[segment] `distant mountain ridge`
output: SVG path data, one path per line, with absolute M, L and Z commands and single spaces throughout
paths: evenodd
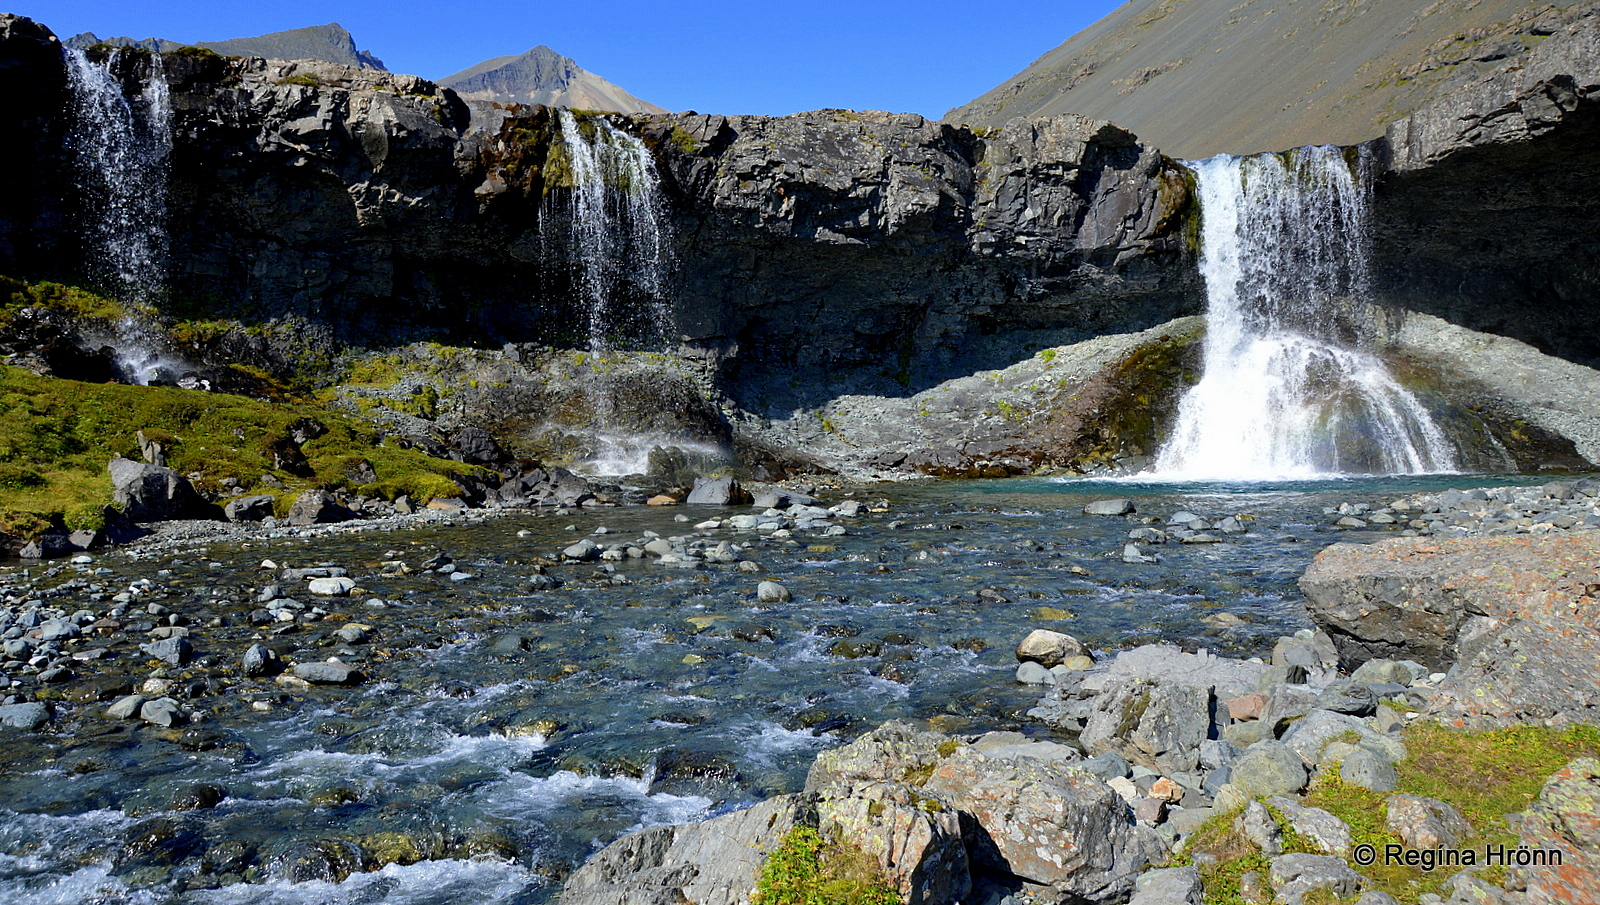
M 665 109 L 640 99 L 613 83 L 580 67 L 572 60 L 540 44 L 521 55 L 494 58 L 439 80 L 440 85 L 450 88 L 469 101 L 533 104 L 628 113 L 666 113 Z
M 1382 135 L 1385 125 L 1520 55 L 1597 3 L 1570 0 L 1131 0 L 992 90 L 945 115 L 944 122 L 997 127 L 1012 118 L 1074 113 L 1114 121 L 1165 152 L 1187 158 L 1281 150 L 1307 144 L 1353 144 Z
M 371 52 L 358 49 L 350 32 L 335 22 L 330 24 L 287 30 L 254 37 L 239 38 L 212 42 L 196 42 L 193 46 L 204 47 L 227 56 L 252 56 L 288 60 L 311 59 L 388 72 L 382 61 Z M 97 43 L 136 47 L 165 54 L 185 44 L 155 37 L 139 40 L 123 37 L 101 39 L 89 31 L 66 40 L 64 44 L 71 48 L 85 49 Z

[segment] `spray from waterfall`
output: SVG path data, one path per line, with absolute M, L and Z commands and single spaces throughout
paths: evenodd
M 1450 472 L 1456 468 L 1454 448 L 1419 399 L 1392 376 L 1380 358 L 1360 348 L 1370 299 L 1367 266 L 1369 182 L 1353 171 L 1338 148 L 1325 147 L 1247 158 L 1220 156 L 1194 164 L 1202 208 L 1201 267 L 1208 298 L 1203 377 L 1181 400 L 1175 428 L 1156 460 L 1154 471 L 1164 477 L 1188 479 L 1291 479 L 1333 474 L 1408 474 Z
M 73 106 L 73 124 L 68 140 L 74 158 L 86 255 L 86 272 L 99 290 L 135 307 L 149 307 L 158 302 L 165 292 L 168 254 L 167 191 L 172 142 L 170 98 L 161 57 L 150 53 L 147 76 L 139 93 L 128 96 L 117 74 L 120 49 L 97 63 L 80 50 L 63 48 Z M 181 370 L 181 363 L 170 361 L 152 350 L 149 335 L 136 319 L 130 318 L 121 324 L 115 341 L 124 371 L 144 384 L 161 372 Z
M 571 190 L 563 200 L 560 193 L 547 193 L 543 219 L 555 259 L 567 262 L 572 272 L 574 286 L 581 299 L 589 348 L 596 353 L 612 349 L 620 339 L 657 347 L 666 340 L 670 325 L 665 293 L 670 267 L 668 228 L 658 173 L 650 151 L 641 140 L 617 128 L 602 116 L 587 119 L 588 133 L 571 110 L 558 110 L 561 143 L 570 174 Z

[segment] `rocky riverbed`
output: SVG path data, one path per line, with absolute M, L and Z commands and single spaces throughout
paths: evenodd
M 8 901 L 73 901 L 105 889 L 108 901 L 318 902 L 335 893 L 397 903 L 435 886 L 448 901 L 544 902 L 595 849 L 637 828 L 711 818 L 778 796 L 815 793 L 805 777 L 817 755 L 889 719 L 904 719 L 966 747 L 1011 744 L 1077 750 L 1089 728 L 1072 722 L 1124 660 L 1157 641 L 1265 660 L 1316 657 L 1304 678 L 1332 682 L 1333 648 L 1288 634 L 1311 629 L 1295 582 L 1325 542 L 1435 528 L 1336 526 L 1340 508 L 1425 498 L 1445 485 L 1423 481 L 1231 489 L 1016 481 L 771 491 L 756 504 L 485 511 L 449 508 L 368 521 L 309 526 L 172 522 L 133 548 L 6 568 L 0 797 L 8 828 L 0 842 Z M 1222 780 L 1199 761 L 1185 770 L 1113 747 L 1141 801 L 1160 772 L 1168 813 L 1131 837 L 1170 846 L 1190 811 L 1214 806 Z M 1036 630 L 1074 634 L 1100 664 L 1087 672 L 1031 663 L 1055 682 L 1042 705 L 1039 686 L 1017 683 L 1016 641 Z M 1415 702 L 1435 683 L 1433 673 L 1397 666 L 1384 675 Z M 1259 679 L 1209 696 L 1218 703 L 1261 690 Z M 1560 533 L 1593 537 L 1580 520 Z M 1577 483 L 1570 504 L 1592 500 Z

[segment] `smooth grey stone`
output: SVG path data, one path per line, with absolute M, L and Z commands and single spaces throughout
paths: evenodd
M 1297 753 L 1282 742 L 1267 740 L 1254 744 L 1231 764 L 1231 785 L 1247 798 L 1297 793 L 1305 786 L 1307 775 L 1305 763 Z
M 1114 499 L 1102 500 L 1092 502 L 1083 507 L 1083 513 L 1088 515 L 1107 516 L 1117 516 L 1130 514 L 1136 511 L 1133 501 L 1123 498 Z
M 1114 752 L 1107 752 L 1084 760 L 1077 766 L 1105 781 L 1120 777 L 1125 778 L 1129 776 L 1131 771 L 1128 761 L 1120 755 Z
M 1340 776 L 1345 782 L 1374 791 L 1385 792 L 1394 790 L 1398 784 L 1398 777 L 1395 765 L 1384 753 L 1362 746 L 1345 756 L 1340 765 Z
M 193 646 L 187 639 L 178 637 L 164 639 L 141 645 L 141 650 L 168 666 L 180 667 L 185 665 L 193 658 Z
M 122 720 L 130 719 L 138 715 L 141 709 L 148 699 L 141 695 L 134 694 L 121 697 L 106 708 L 106 715 L 111 718 Z
M 0 726 L 29 731 L 34 731 L 50 721 L 51 715 L 47 705 L 40 702 L 26 702 L 0 705 Z
M 1038 662 L 1028 661 L 1020 664 L 1016 672 L 1016 681 L 1023 684 L 1034 685 L 1055 685 L 1055 676 L 1045 667 Z
M 322 662 L 296 664 L 291 672 L 296 677 L 313 684 L 329 684 L 342 685 L 355 684 L 361 681 L 363 675 L 355 668 L 344 663 Z
M 140 718 L 154 725 L 168 728 L 181 724 L 186 721 L 185 716 L 177 702 L 168 697 L 164 697 L 145 702 L 141 707 L 139 713 Z

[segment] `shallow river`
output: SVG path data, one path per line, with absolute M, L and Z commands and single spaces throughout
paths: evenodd
M 1379 531 L 1337 532 L 1324 509 L 1346 501 L 1380 503 L 1422 490 L 1497 483 L 1460 477 L 1266 486 L 1180 486 L 1019 480 L 884 486 L 856 494 L 863 501 L 888 500 L 888 511 L 840 521 L 849 535 L 776 539 L 723 529 L 706 533 L 739 544 L 766 572 L 673 569 L 646 558 L 615 563 L 618 585 L 594 563 L 550 566 L 563 588 L 531 590 L 536 565 L 585 535 L 601 543 L 694 533 L 691 524 L 726 511 L 634 508 L 498 518 L 479 525 L 218 545 L 142 560 L 110 552 L 39 585 L 79 576 L 113 594 L 141 577 L 154 581 L 162 604 L 202 625 L 196 665 L 172 675 L 207 719 L 180 732 L 106 718 L 103 703 L 58 702 L 56 721 L 37 735 L 0 728 L 0 902 L 30 903 L 548 903 L 568 871 L 600 846 L 639 826 L 701 818 L 799 787 L 815 754 L 891 717 L 913 718 L 950 733 L 1017 727 L 1039 692 L 1015 685 L 1013 646 L 1032 627 L 1066 630 L 1101 652 L 1161 639 L 1238 656 L 1266 652 L 1275 636 L 1309 626 L 1294 579 L 1328 542 L 1385 537 Z M 304 661 L 336 656 L 360 666 L 369 679 L 355 688 L 297 688 L 239 676 L 235 664 L 260 630 L 247 624 L 255 589 L 276 580 L 261 560 L 284 566 L 344 565 L 365 592 L 324 606 L 329 616 L 270 639 L 285 656 Z M 1161 520 L 1183 509 L 1212 521 L 1243 516 L 1249 531 L 1215 544 L 1150 546 L 1160 563 L 1124 564 L 1123 545 L 1136 520 L 1080 514 L 1088 500 L 1130 496 L 1143 516 Z M 84 674 L 129 672 L 141 682 L 153 664 L 126 643 L 85 664 Z M 200 783 L 226 791 L 214 808 L 174 809 Z M 475 578 L 457 581 L 419 568 L 441 551 Z M 757 603 L 759 580 L 780 580 L 794 595 L 790 603 Z M 330 634 L 352 620 L 373 626 L 373 641 L 349 645 Z M 88 587 L 49 606 L 103 611 Z M 385 575 L 380 563 L 397 559 L 417 572 Z

